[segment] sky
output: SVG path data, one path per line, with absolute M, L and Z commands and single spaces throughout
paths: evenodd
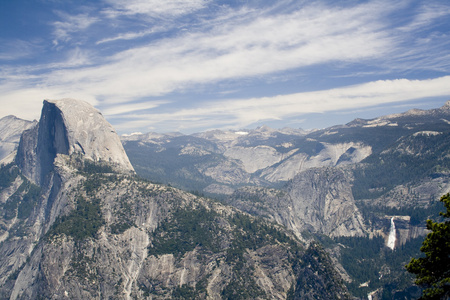
M 312 129 L 347 123 L 356 118 L 371 118 L 414 108 L 425 109 L 441 107 L 450 97 L 450 4 L 448 0 L 291 1 L 215 0 L 0 0 L 0 118 L 11 114 L 27 120 L 39 119 L 43 100 L 69 98 L 84 100 L 96 106 L 121 135 L 137 132 L 181 132 L 187 134 L 214 129 L 250 129 L 263 125 L 278 128 L 286 127 Z

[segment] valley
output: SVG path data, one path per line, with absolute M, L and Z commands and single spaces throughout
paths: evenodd
M 66 99 L 55 101 L 44 101 L 40 122 L 30 122 L 11 117 L 1 118 L 0 221 L 0 292 L 1 298 L 26 299 L 40 295 L 49 299 L 77 298 L 158 299 L 368 299 L 415 299 L 421 290 L 413 284 L 413 278 L 404 268 L 411 258 L 419 255 L 420 244 L 426 234 L 425 222 L 427 218 L 437 219 L 443 207 L 438 198 L 450 191 L 449 137 L 450 103 L 435 109 L 410 111 L 369 120 L 357 119 L 347 124 L 311 131 L 290 128 L 274 129 L 267 127 L 229 131 L 214 130 L 190 135 L 150 133 L 119 137 L 99 111 L 83 101 Z

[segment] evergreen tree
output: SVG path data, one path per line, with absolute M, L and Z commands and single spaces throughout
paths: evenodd
M 425 255 L 425 257 L 417 258 L 412 258 L 410 262 L 406 267 L 408 271 L 416 275 L 416 284 L 420 286 L 424 287 L 423 293 L 421 299 L 450 299 L 450 194 L 446 194 L 439 199 L 444 203 L 446 209 L 445 213 L 441 212 L 440 215 L 446 219 L 442 222 L 435 222 L 431 220 L 427 220 L 427 229 L 431 231 L 425 239 L 420 249 Z

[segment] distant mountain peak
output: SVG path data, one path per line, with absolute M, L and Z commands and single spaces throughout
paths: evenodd
M 274 129 L 273 129 L 266 125 L 263 125 L 258 127 L 253 131 L 260 132 L 272 132 L 276 130 Z
M 450 100 L 449 100 L 439 109 L 443 110 L 447 110 L 446 111 L 450 110 Z
M 100 112 L 88 103 L 80 100 L 70 99 L 63 99 L 59 100 L 44 100 L 40 121 L 35 127 L 23 133 L 19 146 L 17 157 L 17 162 L 25 175 L 40 185 L 48 173 L 52 170 L 54 160 L 58 154 L 70 155 L 78 152 L 85 158 L 95 161 L 102 161 L 112 164 L 117 171 L 133 172 L 133 168 L 123 148 L 119 138 L 112 126 L 106 121 Z
M 19 143 L 20 137 L 23 131 L 30 128 L 38 122 L 34 121 L 35 122 L 24 120 L 12 115 L 8 115 L 0 119 L 0 161 L 7 157 L 9 157 L 12 152 L 15 151 Z

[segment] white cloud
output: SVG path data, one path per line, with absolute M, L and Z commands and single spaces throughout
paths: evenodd
M 102 19 L 106 15 L 93 16 L 94 8 L 88 13 L 73 15 L 59 12 L 60 21 L 53 23 L 56 43 L 72 41 L 76 46 L 70 52 L 65 48 L 66 61 L 53 61 L 46 65 L 33 65 L 14 68 L 0 65 L 0 101 L 6 114 L 18 112 L 19 116 L 29 115 L 28 107 L 22 111 L 5 103 L 35 103 L 28 99 L 38 100 L 40 106 L 43 98 L 78 98 L 94 102 L 111 118 L 122 119 L 123 115 L 133 113 L 136 118 L 126 126 L 165 124 L 175 126 L 172 120 L 176 120 L 182 128 L 208 126 L 208 123 L 226 126 L 248 125 L 259 120 L 284 118 L 292 113 L 319 111 L 325 106 L 330 110 L 401 101 L 418 96 L 431 97 L 437 92 L 426 88 L 426 81 L 385 81 L 339 89 L 266 98 L 231 100 L 191 109 L 179 110 L 167 114 L 149 115 L 150 121 L 138 111 L 154 108 L 166 102 L 141 103 L 145 99 L 169 98 L 169 93 L 184 93 L 184 98 L 195 103 L 195 97 L 186 94 L 204 87 L 218 94 L 223 91 L 215 89 L 218 83 L 226 82 L 230 90 L 238 90 L 246 85 L 245 80 L 256 78 L 268 83 L 268 76 L 289 77 L 284 71 L 307 72 L 305 67 L 318 66 L 335 70 L 349 63 L 362 67 L 351 70 L 353 78 L 359 75 L 373 78 L 374 74 L 387 74 L 393 70 L 440 70 L 448 74 L 449 62 L 448 50 L 449 40 L 446 33 L 435 32 L 412 39 L 418 24 L 428 25 L 449 15 L 446 9 L 426 5 L 409 25 L 401 28 L 392 27 L 395 22 L 388 19 L 391 13 L 397 13 L 409 1 L 370 1 L 352 6 L 328 5 L 324 2 L 290 2 L 289 10 L 277 3 L 278 7 L 252 8 L 248 6 L 220 8 L 215 2 L 204 0 L 107 0 L 113 7 L 102 12 L 118 19 Z M 177 20 L 170 28 L 170 35 L 152 35 L 156 31 L 160 32 L 173 20 Z M 75 37 L 98 42 L 91 48 L 85 43 L 73 42 Z M 214 12 L 205 18 L 201 10 L 210 5 L 214 6 Z M 190 25 L 181 30 L 177 19 L 189 19 Z M 439 85 L 437 93 L 446 95 L 446 89 Z M 98 29 L 107 28 L 106 33 L 99 37 Z M 337 72 L 331 76 L 345 76 L 349 73 Z M 393 94 L 381 93 L 393 89 Z M 328 82 L 328 86 L 339 85 Z M 448 78 L 442 77 L 446 84 Z M 188 14 L 189 18 L 180 18 Z M 323 77 L 329 76 L 323 71 Z
M 107 116 L 112 116 L 124 114 L 136 111 L 140 111 L 147 110 L 154 108 L 155 108 L 161 105 L 171 103 L 168 101 L 151 101 L 153 102 L 135 103 L 133 104 L 129 103 L 125 105 L 120 105 L 112 106 L 102 110 L 102 113 Z
M 209 1 L 205 0 L 107 0 L 115 9 L 106 11 L 109 16 L 116 16 L 122 14 L 132 15 L 139 14 L 149 15 L 155 17 L 178 16 L 193 12 L 202 8 L 204 8 Z
M 412 31 L 429 29 L 429 25 L 434 25 L 437 20 L 440 19 L 444 22 L 447 22 L 447 20 L 450 15 L 450 6 L 437 3 L 434 3 L 433 1 L 429 1 L 419 7 L 417 13 L 411 22 L 406 26 L 400 28 L 400 30 L 408 32 Z
M 53 23 L 54 29 L 53 34 L 55 38 L 54 43 L 56 45 L 58 45 L 60 41 L 66 42 L 70 40 L 72 34 L 78 32 L 86 30 L 90 26 L 98 21 L 98 18 L 89 16 L 87 13 L 75 15 L 71 15 L 64 12 L 58 11 L 57 14 L 62 20 Z
M 10 40 L 0 39 L 0 60 L 6 60 L 10 61 L 32 56 L 39 48 L 36 43 L 28 42 L 30 41 L 18 40 L 19 39 L 14 40 Z
M 116 124 L 117 129 L 124 130 L 134 126 L 168 128 L 168 131 L 185 129 L 189 130 L 222 127 L 242 128 L 261 121 L 285 119 L 291 117 L 296 117 L 310 113 L 321 113 L 359 109 L 390 103 L 396 103 L 423 98 L 450 96 L 450 76 L 426 80 L 409 80 L 405 79 L 391 80 L 381 80 L 353 86 L 313 92 L 300 93 L 270 97 L 246 99 L 236 99 L 212 103 L 206 106 L 189 109 L 176 110 L 166 114 L 133 114 L 128 117 L 134 120 L 132 124 Z
M 96 43 L 97 45 L 105 43 L 110 42 L 121 40 L 130 40 L 143 37 L 151 34 L 155 32 L 155 29 L 148 29 L 150 30 L 146 30 L 137 32 L 131 32 L 120 34 L 116 36 L 102 39 Z
M 90 95 L 77 91 L 69 92 L 65 93 L 58 90 L 47 89 L 38 87 L 36 88 L 18 89 L 10 91 L 0 87 L 0 116 L 10 115 L 14 115 L 20 118 L 28 120 L 39 119 L 43 101 L 45 99 L 59 99 L 71 97 L 76 99 L 80 99 L 88 102 L 93 105 L 97 105 L 98 101 Z
M 189 33 L 169 39 L 164 39 L 147 45 L 121 52 L 108 59 L 106 64 L 95 67 L 55 71 L 48 76 L 48 84 L 56 89 L 74 85 L 94 95 L 104 97 L 122 97 L 126 99 L 148 96 L 159 96 L 177 90 L 190 88 L 197 84 L 213 83 L 222 80 L 235 80 L 246 77 L 259 76 L 306 66 L 336 61 L 361 61 L 366 59 L 388 55 L 393 46 L 390 37 L 380 29 L 383 25 L 378 23 L 376 7 L 363 5 L 355 8 L 331 9 L 313 5 L 286 15 L 248 17 L 235 23 L 227 23 L 204 32 Z

